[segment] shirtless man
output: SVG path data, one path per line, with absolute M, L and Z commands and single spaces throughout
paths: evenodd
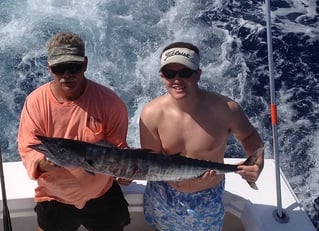
M 161 153 L 172 154 L 180 152 L 183 156 L 223 163 L 228 137 L 232 134 L 239 140 L 248 157 L 252 155 L 258 148 L 262 147 L 263 143 L 257 131 L 249 121 L 239 104 L 227 97 L 214 92 L 209 92 L 199 88 L 198 84 L 201 75 L 199 49 L 191 43 L 177 42 L 165 47 L 161 55 L 161 61 L 160 76 L 169 94 L 158 97 L 150 102 L 143 108 L 140 119 L 140 140 L 142 148 L 148 148 Z M 175 182 L 148 182 L 144 197 L 145 218 L 149 224 L 158 230 L 215 230 L 222 230 L 224 211 L 223 200 L 224 182 L 224 176 L 215 176 L 214 171 L 210 170 L 199 178 Z M 263 168 L 263 157 L 261 155 L 254 166 L 240 166 L 238 173 L 249 182 L 255 182 Z

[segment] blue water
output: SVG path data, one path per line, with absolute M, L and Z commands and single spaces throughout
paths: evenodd
M 217 91 L 238 101 L 244 108 L 253 123 L 257 127 L 265 142 L 266 148 L 266 157 L 272 158 L 272 135 L 269 112 L 269 104 L 270 100 L 264 2 L 254 0 L 246 1 L 219 0 L 215 1 L 149 0 L 93 0 L 73 1 L 51 0 L 1 0 L 0 5 L 0 128 L 0 141 L 5 161 L 13 161 L 20 160 L 17 150 L 17 130 L 21 108 L 27 94 L 37 87 L 50 80 L 46 67 L 46 53 L 44 47 L 48 38 L 56 32 L 70 30 L 79 34 L 85 39 L 89 61 L 87 77 L 110 87 L 118 93 L 128 105 L 130 120 L 128 142 L 131 147 L 139 147 L 138 132 L 138 119 L 142 106 L 151 99 L 165 92 L 158 74 L 160 53 L 164 46 L 171 42 L 181 40 L 197 44 L 201 51 L 203 75 L 200 84 L 202 88 Z M 279 118 L 278 125 L 280 164 L 283 171 L 302 204 L 315 225 L 319 228 L 318 207 L 314 201 L 319 195 L 319 132 L 318 128 L 319 108 L 319 0 L 277 0 L 271 1 L 276 97 Z M 244 156 L 239 146 L 234 139 L 230 139 L 227 156 Z

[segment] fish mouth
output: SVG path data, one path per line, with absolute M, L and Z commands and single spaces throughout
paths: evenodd
M 31 144 L 33 145 L 29 145 L 27 146 L 35 150 L 44 154 L 50 153 L 49 152 L 49 150 L 42 144 Z

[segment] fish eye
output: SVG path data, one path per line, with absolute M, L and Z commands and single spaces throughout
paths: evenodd
M 86 159 L 86 161 L 89 165 L 93 165 L 94 163 L 94 161 L 90 159 Z

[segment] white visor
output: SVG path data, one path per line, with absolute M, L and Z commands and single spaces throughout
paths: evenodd
M 200 59 L 198 54 L 194 51 L 190 49 L 186 48 L 172 48 L 163 52 L 162 56 L 161 57 L 161 65 L 160 69 L 161 69 L 166 65 L 172 63 L 178 63 L 183 65 L 193 70 L 195 70 L 199 69 L 199 65 Z

